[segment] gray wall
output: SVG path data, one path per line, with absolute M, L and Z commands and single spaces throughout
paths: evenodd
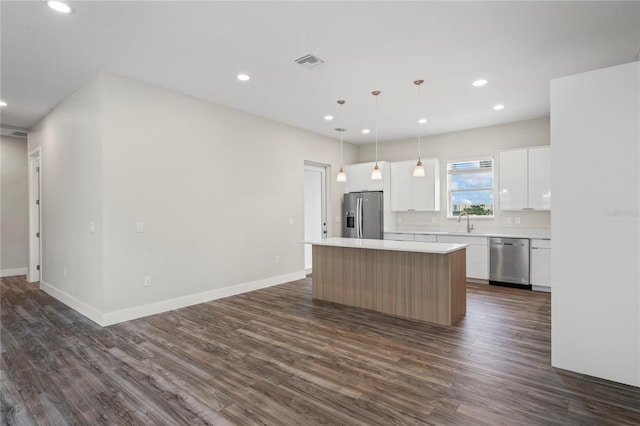
M 3 276 L 25 274 L 28 263 L 28 186 L 27 141 L 23 139 L 1 136 L 0 141 L 1 172 L 0 237 L 1 242 L 0 261 L 0 268 Z

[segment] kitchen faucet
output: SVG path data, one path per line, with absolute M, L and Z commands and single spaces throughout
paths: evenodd
M 469 233 L 473 230 L 473 226 L 474 225 L 470 224 L 470 218 L 468 212 L 464 211 L 460 213 L 458 219 L 458 223 L 460 223 L 462 216 L 465 215 L 467 216 L 467 232 Z

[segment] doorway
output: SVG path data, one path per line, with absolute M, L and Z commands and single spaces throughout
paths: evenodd
M 36 282 L 40 281 L 41 275 L 41 193 L 41 167 L 40 148 L 29 153 L 29 173 L 28 177 L 29 197 L 29 263 L 27 271 L 27 282 Z
M 326 237 L 328 233 L 327 214 L 327 174 L 328 165 L 309 162 L 305 162 L 304 177 L 304 236 L 305 240 L 321 239 Z M 312 267 L 312 249 L 311 245 L 305 244 L 305 267 L 306 273 L 311 273 Z

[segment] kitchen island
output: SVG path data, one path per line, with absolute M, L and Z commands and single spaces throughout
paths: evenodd
M 312 293 L 313 298 L 377 311 L 397 316 L 447 325 L 453 325 L 466 314 L 466 244 L 456 244 L 338 238 L 329 238 L 304 242 L 313 246 L 312 260 L 313 264 Z

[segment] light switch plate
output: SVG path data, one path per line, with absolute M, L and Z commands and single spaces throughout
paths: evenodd
M 516 217 L 515 219 L 515 223 L 518 224 L 522 223 L 521 222 L 521 221 L 520 217 Z
M 293 218 L 289 218 L 288 220 L 288 224 L 291 226 L 292 225 L 294 225 L 294 220 Z
M 141 233 L 144 232 L 144 222 L 143 222 L 139 221 L 141 222 L 136 222 L 136 231 L 137 233 Z

